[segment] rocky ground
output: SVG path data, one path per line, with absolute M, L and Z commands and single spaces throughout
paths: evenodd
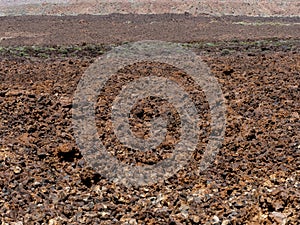
M 33 45 L 44 46 L 49 46 L 58 45 L 63 46 L 101 43 L 102 44 L 112 44 L 145 40 L 158 40 L 176 42 L 195 42 L 202 41 L 209 42 L 224 41 L 241 40 L 245 41 L 249 40 L 280 39 L 299 39 L 300 27 L 300 17 L 268 17 L 264 18 L 260 17 L 230 16 L 219 17 L 203 15 L 195 17 L 189 14 L 175 14 L 143 15 L 129 14 L 127 15 L 117 14 L 102 16 L 85 15 L 73 16 L 34 16 L 0 17 L 1 22 L 0 31 L 0 42 L 1 46 L 29 46 Z
M 222 1 L 216 0 L 204 0 L 200 1 L 196 0 L 161 0 L 157 1 L 153 0 L 141 0 L 119 1 L 95 0 L 46 0 L 41 3 L 39 0 L 20 0 L 16 1 L 6 0 L 0 0 L 0 16 L 9 15 L 77 15 L 84 14 L 105 15 L 114 13 L 135 14 L 159 14 L 170 13 L 181 14 L 187 12 L 195 16 L 203 14 L 218 16 L 229 15 L 236 15 L 259 16 L 267 17 L 274 16 L 299 16 L 300 6 L 298 0 L 262 0 L 258 1 L 254 0 L 239 0 L 241 1 L 231 0 Z
M 227 123 L 224 143 L 213 164 L 201 174 L 195 173 L 198 163 L 201 159 L 209 128 L 209 120 L 200 128 L 205 131 L 189 165 L 170 178 L 160 183 L 138 188 L 131 188 L 110 182 L 105 177 L 88 166 L 75 143 L 71 118 L 72 99 L 76 86 L 82 75 L 95 58 L 112 48 L 112 44 L 85 43 L 65 45 L 50 45 L 24 46 L 22 40 L 5 43 L 0 49 L 0 214 L 2 224 L 194 224 L 298 224 L 300 220 L 300 163 L 300 56 L 299 33 L 294 33 L 295 37 L 252 40 L 236 40 L 207 42 L 206 40 L 183 44 L 201 56 L 220 83 L 226 102 Z M 121 161 L 128 163 L 154 163 L 165 157 L 174 144 L 167 141 L 160 150 L 154 153 L 145 154 L 133 153 L 122 147 L 106 129 L 109 125 L 109 111 L 102 117 L 101 110 L 97 110 L 97 120 L 99 135 L 106 144 L 110 147 L 109 151 Z M 153 70 L 154 65 L 150 62 L 143 65 L 137 65 L 120 72 L 100 96 L 98 103 L 98 109 L 108 109 L 116 89 L 129 79 L 133 79 L 137 73 L 144 76 L 150 73 L 161 73 L 177 77 L 179 72 L 172 68 L 162 65 L 159 70 Z M 157 113 L 155 102 L 146 99 L 132 111 L 133 115 L 132 127 L 143 127 L 143 122 Z M 192 95 L 196 107 L 204 112 L 203 118 L 209 118 L 208 107 L 200 90 Z M 172 141 L 176 142 L 178 127 L 176 112 L 170 108 L 170 134 L 174 135 Z M 193 88 L 186 76 L 182 75 L 179 80 Z M 140 135 L 147 135 L 147 129 L 142 128 Z M 284 36 L 285 31 L 278 29 L 277 34 Z M 165 103 L 157 100 L 158 106 Z M 140 114 L 141 109 L 148 113 Z

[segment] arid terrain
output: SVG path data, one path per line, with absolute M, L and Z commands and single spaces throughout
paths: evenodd
M 165 14 L 167 15 L 120 15 L 98 16 L 56 17 L 37 16 L 0 18 L 0 212 L 1 224 L 50 224 L 218 224 L 222 225 L 237 224 L 299 224 L 300 218 L 300 33 L 300 18 L 277 18 L 215 17 Z M 151 39 L 179 42 L 196 52 L 207 64 L 221 86 L 226 102 L 226 121 L 225 140 L 212 165 L 200 174 L 195 172 L 202 155 L 209 131 L 209 107 L 201 90 L 195 92 L 191 91 L 191 96 L 206 123 L 201 127 L 202 135 L 189 165 L 167 180 L 153 185 L 136 188 L 130 188 L 111 182 L 87 164 L 75 142 L 72 120 L 72 103 L 74 92 L 82 75 L 97 57 L 122 43 Z M 140 65 L 134 65 L 112 77 L 108 85 L 98 98 L 96 114 L 99 136 L 113 155 L 123 162 L 144 164 L 156 162 L 167 156 L 167 152 L 172 150 L 178 130 L 177 116 L 173 109 L 169 107 L 170 115 L 169 133 L 175 137 L 165 142 L 159 151 L 142 154 L 125 149 L 116 139 L 110 128 L 110 105 L 119 88 L 127 82 L 140 76 L 156 75 L 173 77 L 191 89 L 198 89 L 188 77 L 175 69 L 164 65 L 155 65 L 150 62 L 144 62 Z M 165 102 L 144 99 L 133 111 L 132 127 L 143 136 L 148 132 L 143 128 L 143 121 L 159 114 L 157 108 Z
M 300 3 L 296 0 L 259 0 L 261 1 L 253 0 L 200 0 L 202 1 L 194 0 L 131 0 L 127 1 L 123 0 L 46 0 L 42 2 L 38 0 L 0 0 L 0 16 L 21 15 L 79 15 L 83 14 L 98 15 L 107 15 L 115 13 L 130 14 L 159 14 L 172 13 L 179 14 L 188 13 L 195 16 L 203 15 L 204 14 L 214 16 L 234 15 L 237 16 L 246 15 L 244 16 L 278 17 L 282 16 L 289 17 L 299 16 L 300 8 Z

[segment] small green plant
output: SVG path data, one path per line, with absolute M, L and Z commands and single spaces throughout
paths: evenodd
M 205 45 L 209 47 L 213 47 L 217 45 L 214 43 L 205 43 Z
M 224 49 L 221 51 L 221 55 L 224 56 L 230 54 L 230 50 L 228 49 Z

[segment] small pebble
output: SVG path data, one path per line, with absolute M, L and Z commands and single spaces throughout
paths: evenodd
M 48 225 L 57 225 L 59 223 L 54 219 L 50 219 Z
M 195 223 L 199 223 L 200 221 L 200 217 L 196 215 L 194 215 L 193 217 L 192 215 L 192 219 Z
M 23 225 L 23 222 L 19 221 L 14 223 L 12 224 L 14 225 Z
M 221 225 L 229 225 L 230 223 L 230 221 L 228 220 L 224 220 Z
M 130 219 L 128 223 L 131 225 L 137 225 L 136 219 Z
M 21 173 L 22 169 L 18 166 L 16 166 L 13 171 L 14 171 L 15 174 L 17 174 Z
M 217 218 L 219 217 L 215 215 L 214 217 L 213 215 L 213 223 L 216 224 L 220 222 L 219 218 Z
M 287 221 L 286 220 L 286 215 L 282 213 L 278 212 L 272 212 L 272 215 L 274 219 L 277 223 L 281 225 L 285 225 Z

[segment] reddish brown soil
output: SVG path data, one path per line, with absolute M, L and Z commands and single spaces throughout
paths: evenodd
M 79 80 L 86 69 L 105 48 L 88 46 L 84 49 L 77 50 L 73 48 L 39 49 L 7 49 L 0 52 L 0 197 L 0 215 L 2 224 L 127 224 L 187 224 L 297 224 L 300 220 L 300 173 L 299 169 L 300 141 L 300 47 L 298 38 L 284 41 L 267 41 L 242 43 L 237 41 L 208 44 L 194 44 L 195 51 L 202 55 L 221 85 L 226 100 L 227 114 L 227 122 L 225 139 L 222 147 L 213 164 L 204 172 L 198 175 L 194 172 L 201 154 L 201 147 L 194 154 L 196 161 L 166 181 L 148 187 L 128 188 L 110 182 L 87 165 L 74 141 L 71 119 L 72 96 Z M 111 150 L 121 161 L 142 163 L 155 162 L 167 156 L 166 152 L 160 151 L 146 155 L 132 154 L 128 151 L 113 152 L 120 148 L 116 142 Z M 148 99 L 133 110 L 133 127 L 144 123 L 140 120 L 153 116 L 155 104 Z M 192 98 L 203 111 L 207 110 L 203 96 L 199 95 Z M 170 106 L 172 124 L 170 128 L 176 138 L 176 114 Z M 104 101 L 99 101 L 99 107 L 107 107 L 112 99 L 103 97 Z M 107 125 L 109 117 L 103 117 L 104 121 L 98 121 L 99 131 L 104 129 L 99 125 Z M 141 108 L 151 113 L 142 117 L 137 116 Z M 163 67 L 167 75 L 175 72 L 172 68 Z M 114 86 L 109 86 L 106 91 L 113 94 Z M 145 73 L 152 71 L 150 63 Z M 17 40 L 5 44 L 18 44 Z M 127 70 L 125 77 L 132 74 Z M 164 145 L 173 147 L 170 142 Z M 147 135 L 147 131 L 138 135 Z M 281 29 L 278 34 L 284 35 Z M 110 144 L 110 136 L 106 141 Z

